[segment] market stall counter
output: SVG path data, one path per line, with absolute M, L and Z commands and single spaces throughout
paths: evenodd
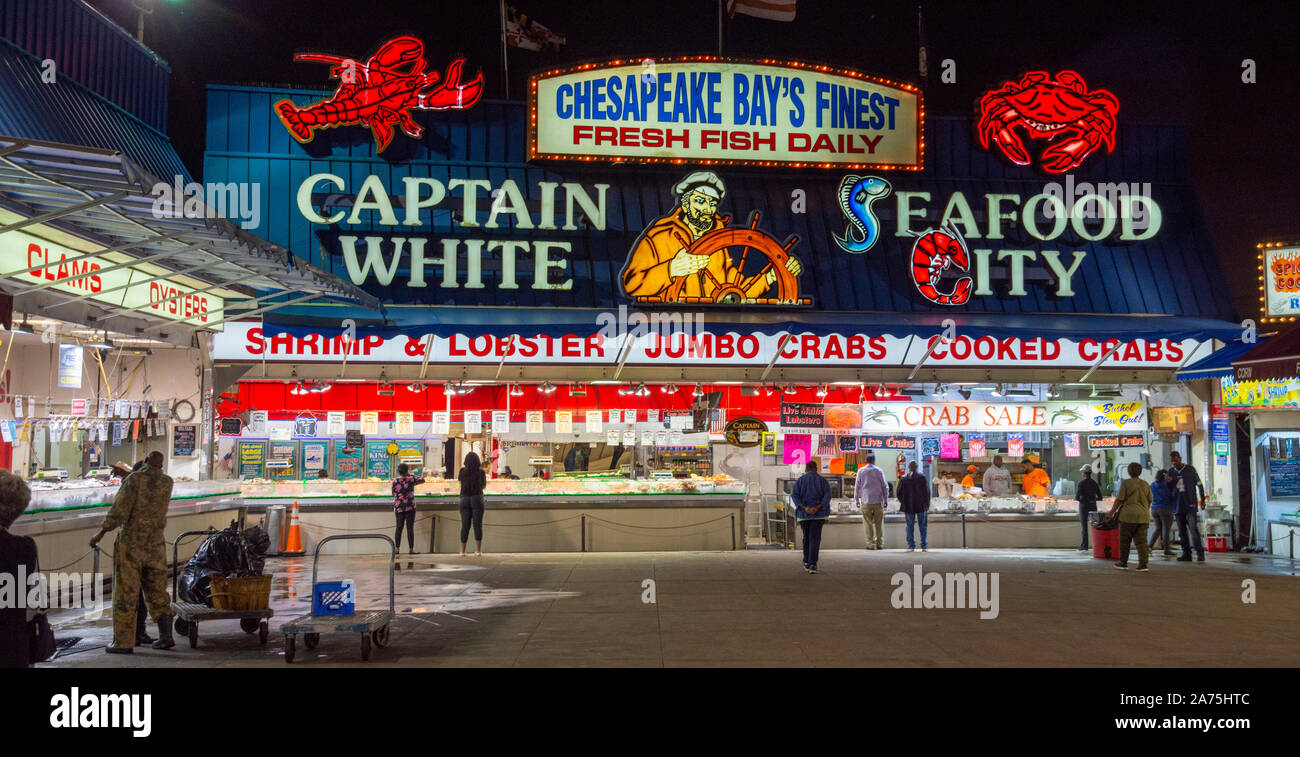
M 92 479 L 75 479 L 54 482 L 31 481 L 32 496 L 29 507 L 10 529 L 12 533 L 32 537 L 36 542 L 42 570 L 51 570 L 67 565 L 67 571 L 81 572 L 92 571 L 93 555 L 87 555 L 89 538 L 98 531 L 119 489 L 119 483 Z M 177 480 L 174 484 L 165 535 L 169 540 L 181 532 L 211 527 L 224 528 L 241 517 L 242 495 L 237 482 L 226 480 L 189 481 Z M 100 571 L 111 574 L 112 566 L 108 556 L 114 551 L 116 535 L 115 531 L 105 536 L 100 545 L 107 553 L 101 561 Z M 182 547 L 181 559 L 186 561 L 199 542 Z
M 487 550 L 499 552 L 730 550 L 744 548 L 744 484 L 723 475 L 633 479 L 614 474 L 585 474 L 542 478 L 489 480 L 485 491 L 484 542 Z M 263 513 L 269 505 L 299 506 L 304 549 L 311 551 L 317 542 L 330 534 L 352 532 L 390 532 L 394 527 L 390 479 L 360 478 L 351 480 L 315 479 L 300 481 L 245 480 L 242 490 L 250 514 Z M 415 549 L 420 552 L 456 552 L 460 547 L 459 482 L 433 477 L 416 486 Z M 326 554 L 373 552 L 373 545 L 344 541 L 326 546 Z
M 1024 497 L 984 498 L 966 495 L 961 497 L 932 499 L 928 517 L 928 547 L 933 549 L 976 548 L 1077 548 L 1081 540 L 1077 501 L 1056 499 L 1049 497 Z M 865 547 L 865 534 L 861 516 L 851 500 L 837 500 L 832 502 L 832 515 L 823 531 L 822 544 L 823 549 L 861 549 Z M 896 499 L 891 499 L 884 519 L 886 549 L 906 548 L 905 520 Z M 1101 511 L 1108 510 L 1114 499 L 1102 499 L 1097 506 Z M 919 531 L 916 536 L 919 549 Z

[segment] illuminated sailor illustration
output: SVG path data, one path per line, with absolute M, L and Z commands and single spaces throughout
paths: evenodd
M 732 304 L 811 304 L 798 298 L 798 276 L 802 269 L 801 263 L 787 252 L 798 240 L 792 236 L 783 244 L 758 229 L 759 212 L 752 212 L 749 227 L 727 227 L 728 218 L 716 212 L 727 190 L 721 178 L 711 171 L 697 171 L 687 176 L 673 188 L 679 202 L 673 211 L 650 224 L 638 238 L 623 268 L 622 279 L 626 293 L 638 302 L 713 303 Z

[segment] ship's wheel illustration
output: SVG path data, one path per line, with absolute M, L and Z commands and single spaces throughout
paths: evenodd
M 712 296 L 703 298 L 680 298 L 680 292 L 687 279 L 683 278 L 671 287 L 665 299 L 669 301 L 684 301 L 699 300 L 722 304 L 736 304 L 746 301 L 762 303 L 788 303 L 796 301 L 798 294 L 798 280 L 786 267 L 790 250 L 799 240 L 793 234 L 784 244 L 757 228 L 760 217 L 759 210 L 751 213 L 749 227 L 725 227 L 707 233 L 691 244 L 687 251 L 694 255 L 709 256 L 726 249 L 732 265 L 728 278 L 720 281 L 707 267 L 694 274 L 700 281 L 700 289 L 706 291 L 705 280 L 713 286 Z M 775 272 L 776 297 L 754 299 L 746 294 L 756 283 L 764 278 L 770 270 Z M 745 275 L 745 268 L 752 251 L 767 259 L 767 264 L 755 274 Z

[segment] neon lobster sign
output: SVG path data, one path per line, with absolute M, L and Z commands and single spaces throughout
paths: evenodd
M 366 62 L 329 54 L 309 53 L 295 55 L 295 60 L 334 64 L 329 77 L 341 80 L 336 90 L 329 98 L 301 108 L 286 99 L 274 104 L 277 115 L 296 140 L 302 143 L 311 142 L 316 130 L 351 125 L 362 125 L 370 129 L 380 152 L 391 143 L 396 127 L 412 138 L 421 138 L 424 129 L 411 118 L 411 110 L 465 109 L 473 106 L 482 96 L 483 78 L 481 73 L 472 80 L 462 83 L 461 75 L 464 59 L 451 62 L 440 85 L 438 72 L 426 71 L 423 42 L 413 37 L 401 36 L 384 43 Z

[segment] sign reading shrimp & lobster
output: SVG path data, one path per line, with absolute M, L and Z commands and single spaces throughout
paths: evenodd
M 621 59 L 548 71 L 532 76 L 529 97 L 528 159 L 714 163 L 795 166 L 873 167 L 882 170 L 919 170 L 922 166 L 923 109 L 921 91 L 913 85 L 886 80 L 843 68 L 779 60 L 728 60 L 711 56 L 662 59 Z
M 916 402 L 884 402 L 864 403 L 862 407 L 862 429 L 864 433 L 932 431 L 975 431 L 979 432 L 1042 431 L 1145 432 L 1147 425 L 1147 408 L 1144 402 L 1118 402 L 1096 403 L 1056 401 L 1052 402 L 1007 404 L 974 402 L 936 403 Z

